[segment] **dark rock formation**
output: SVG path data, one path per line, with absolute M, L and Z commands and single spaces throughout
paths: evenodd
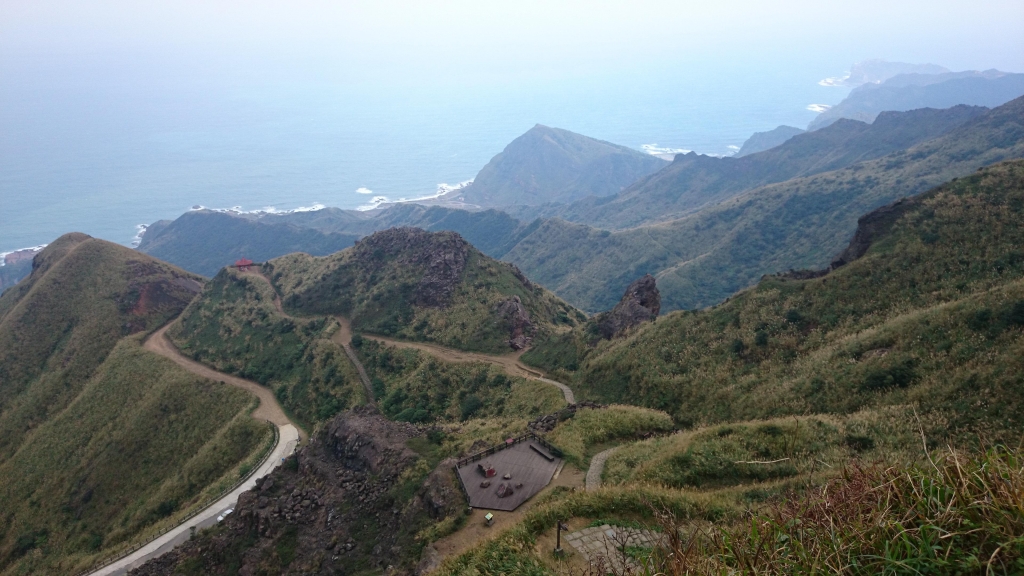
M 590 401 L 582 401 L 575 404 L 571 404 L 562 409 L 557 412 L 539 417 L 532 421 L 528 425 L 528 429 L 539 434 L 543 434 L 551 431 L 556 427 L 559 422 L 569 419 L 575 416 L 578 411 L 584 409 L 597 409 L 606 407 L 606 405 L 600 404 Z
M 420 559 L 422 545 L 414 540 L 417 531 L 458 511 L 465 504 L 451 469 L 451 462 L 444 462 L 425 477 L 413 473 L 420 459 L 405 443 L 421 431 L 413 425 L 388 421 L 372 408 L 361 407 L 335 417 L 308 445 L 239 499 L 235 512 L 224 520 L 218 528 L 131 572 L 135 576 L 170 575 L 184 565 L 200 573 L 275 574 L 343 574 L 386 570 L 390 574 L 412 574 Z
M 782 278 L 800 280 L 812 279 L 824 276 L 830 272 L 862 257 L 876 240 L 890 231 L 894 223 L 906 213 L 918 207 L 924 199 L 933 194 L 926 194 L 917 197 L 903 198 L 875 210 L 863 216 L 858 219 L 858 226 L 850 243 L 841 253 L 834 258 L 829 267 L 819 270 L 791 270 L 777 275 Z
M 603 338 L 610 339 L 618 336 L 628 329 L 647 321 L 654 320 L 660 312 L 661 301 L 655 278 L 649 274 L 633 282 L 628 288 L 619 303 L 610 311 L 602 313 L 595 318 L 599 332 Z
M 515 295 L 497 304 L 495 311 L 508 325 L 510 338 L 508 343 L 513 350 L 521 350 L 527 347 L 532 340 L 532 336 L 536 330 L 530 319 L 528 311 L 523 305 L 519 296 Z
M 418 228 L 400 227 L 377 232 L 356 243 L 357 258 L 364 258 L 380 260 L 395 258 L 397 263 L 424 272 L 414 290 L 412 304 L 420 306 L 442 308 L 446 306 L 459 283 L 466 265 L 469 244 L 458 234 L 453 232 L 430 233 Z

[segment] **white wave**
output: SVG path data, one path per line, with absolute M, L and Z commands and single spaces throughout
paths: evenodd
M 133 238 L 131 242 L 132 246 L 137 248 L 140 244 L 143 236 L 147 230 L 148 226 L 144 224 L 137 224 L 136 227 L 136 234 Z
M 848 73 L 841 77 L 831 77 L 823 79 L 818 82 L 819 85 L 827 87 L 842 87 L 847 86 L 847 82 L 850 78 L 850 74 Z
M 0 267 L 6 266 L 6 257 L 11 254 L 18 252 L 29 251 L 35 252 L 37 253 L 45 248 L 49 244 L 44 244 L 36 246 L 7 251 L 5 252 L 0 252 Z
M 373 194 L 373 190 L 370 189 L 365 187 L 359 187 L 354 191 L 358 194 L 367 194 L 365 195 Z
M 371 198 L 368 204 L 362 205 L 357 207 L 356 210 L 361 211 L 365 211 L 372 210 L 378 208 L 382 205 L 390 202 L 386 196 L 376 196 Z
M 393 200 L 385 196 L 375 196 L 367 203 L 356 208 L 356 210 L 365 211 L 376 209 L 386 204 L 392 204 L 422 201 L 436 199 L 449 193 L 463 189 L 474 181 L 470 179 L 454 185 L 443 183 L 438 184 L 435 192 L 431 194 L 411 198 L 403 197 Z
M 261 216 L 270 214 L 277 215 L 281 215 L 305 212 L 314 212 L 326 208 L 326 205 L 317 202 L 310 206 L 302 206 L 291 209 L 280 209 L 273 206 L 268 206 L 260 209 L 250 210 L 243 210 L 241 206 L 236 206 L 227 209 L 221 208 L 211 208 L 200 205 L 193 205 L 189 211 L 207 210 L 215 212 L 241 214 Z
M 824 112 L 828 110 L 833 106 L 825 104 L 811 104 L 806 107 L 806 109 L 813 112 L 820 113 Z
M 644 152 L 656 156 L 682 154 L 688 154 L 693 150 L 677 148 L 660 147 L 655 143 L 653 144 L 645 144 L 641 146 Z

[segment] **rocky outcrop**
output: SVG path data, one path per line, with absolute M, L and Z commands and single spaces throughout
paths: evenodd
M 371 260 L 395 259 L 398 264 L 406 266 L 413 270 L 422 270 L 422 275 L 415 287 L 412 300 L 412 304 L 425 307 L 444 308 L 450 302 L 451 297 L 459 283 L 466 265 L 469 244 L 458 234 L 453 232 L 443 232 L 431 233 L 418 228 L 400 227 L 377 232 L 358 242 L 355 247 L 357 258 Z
M 406 446 L 406 442 L 422 432 L 413 425 L 388 421 L 373 408 L 361 407 L 337 416 L 303 449 L 240 498 L 235 511 L 222 522 L 221 529 L 207 533 L 132 572 L 135 576 L 172 575 L 184 564 L 207 574 L 223 573 L 230 567 L 242 576 L 260 574 L 344 574 L 370 571 L 412 575 L 421 558 L 415 536 L 419 530 L 460 510 L 464 502 L 448 461 L 425 476 L 414 472 L 423 466 L 421 458 Z
M 559 422 L 570 419 L 575 416 L 578 411 L 584 409 L 597 409 L 604 408 L 607 406 L 590 401 L 582 401 L 577 403 L 569 405 L 557 412 L 539 417 L 528 423 L 528 429 L 533 432 L 543 434 L 551 431 L 556 427 Z
M 529 346 L 536 329 L 530 320 L 528 311 L 523 305 L 519 296 L 513 296 L 500 302 L 495 308 L 495 312 L 508 325 L 510 338 L 508 342 L 512 350 L 521 350 Z
M 876 240 L 889 232 L 896 221 L 908 212 L 918 207 L 924 199 L 931 197 L 933 193 L 901 199 L 876 209 L 858 219 L 858 226 L 849 244 L 840 254 L 836 256 L 828 267 L 820 270 L 790 270 L 776 275 L 782 278 L 797 280 L 807 280 L 822 277 L 834 270 L 862 257 Z
M 644 322 L 654 320 L 660 312 L 661 302 L 660 294 L 656 286 L 656 279 L 648 274 L 630 284 L 621 300 L 612 310 L 598 315 L 595 319 L 599 334 L 606 339 L 615 338 L 627 330 Z

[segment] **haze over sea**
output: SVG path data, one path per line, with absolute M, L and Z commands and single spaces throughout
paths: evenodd
M 803 127 L 816 114 L 805 109 L 811 103 L 833 103 L 845 96 L 846 89 L 820 87 L 816 80 L 843 71 L 844 65 L 827 70 L 745 70 L 742 75 L 722 76 L 720 69 L 695 67 L 670 72 L 671 77 L 608 77 L 510 82 L 506 84 L 458 88 L 439 84 L 395 88 L 305 84 L 267 85 L 252 81 L 221 82 L 207 77 L 191 85 L 148 81 L 140 84 L 132 70 L 93 70 L 79 67 L 6 69 L 4 75 L 17 81 L 0 86 L 0 180 L 4 198 L 0 219 L 0 251 L 46 243 L 71 230 L 130 245 L 138 225 L 178 216 L 192 207 L 288 210 L 318 204 L 348 208 L 364 207 L 375 195 L 394 200 L 434 194 L 441 183 L 455 184 L 471 178 L 495 153 L 538 122 L 639 149 L 646 145 L 716 154 L 731 154 L 751 133 L 785 123 Z
M 119 0 L 0 2 L 0 252 L 46 243 L 72 230 L 131 245 L 139 225 L 176 217 L 193 207 L 289 210 L 318 204 L 357 209 L 378 195 L 394 200 L 434 195 L 439 185 L 467 181 L 509 142 L 539 122 L 639 149 L 646 145 L 724 155 L 732 152 L 752 133 L 785 124 L 803 127 L 816 115 L 807 106 L 838 103 L 848 89 L 817 85 L 822 78 L 841 75 L 855 61 L 876 57 L 915 62 L 931 61 L 956 69 L 988 67 L 1020 68 L 1012 18 L 974 22 L 974 4 L 950 2 L 941 12 L 922 0 L 904 5 L 884 2 L 824 19 L 809 0 L 786 0 L 778 4 L 702 5 L 666 1 L 589 3 L 585 1 L 488 3 L 454 0 L 438 3 L 301 1 L 295 4 L 188 0 L 172 3 L 126 3 Z M 996 0 L 1008 14 L 1021 12 L 1011 0 Z M 941 31 L 956 30 L 959 43 L 948 43 Z

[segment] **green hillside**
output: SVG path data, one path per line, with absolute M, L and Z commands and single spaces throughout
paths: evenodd
M 296 253 L 270 262 L 264 269 L 282 295 L 285 308 L 300 314 L 340 314 L 350 318 L 354 330 L 415 340 L 430 341 L 458 349 L 493 352 L 510 351 L 509 342 L 519 336 L 534 337 L 575 325 L 582 317 L 578 312 L 541 287 L 532 283 L 513 266 L 492 259 L 482 254 L 457 234 L 449 232 L 431 233 L 411 228 L 397 228 L 376 233 L 360 241 L 355 247 L 322 259 Z
M 219 370 L 251 379 L 273 388 L 283 406 L 309 427 L 368 399 L 348 358 L 331 338 L 341 329 L 335 315 L 350 319 L 353 331 L 430 342 L 467 350 L 511 353 L 510 340 L 541 337 L 571 328 L 583 320 L 582 314 L 528 280 L 515 268 L 484 256 L 456 234 L 401 228 L 373 234 L 349 249 L 323 259 L 296 253 L 267 262 L 258 273 L 224 269 L 210 281 L 169 332 L 182 352 Z M 375 382 L 374 396 L 387 416 L 412 421 L 432 421 L 449 416 L 459 418 L 481 410 L 475 403 L 494 400 L 480 413 L 502 414 L 507 401 L 509 414 L 536 414 L 561 401 L 558 392 L 549 386 L 509 379 L 488 367 L 444 364 L 413 352 L 391 352 L 367 340 L 357 350 Z M 286 316 L 279 313 L 274 300 L 280 296 Z
M 700 308 L 717 304 L 736 291 L 754 284 L 761 276 L 793 268 L 823 268 L 846 245 L 855 230 L 858 216 L 902 197 L 920 193 L 942 183 L 999 161 L 1024 157 L 1024 98 L 1020 98 L 963 124 L 944 135 L 906 150 L 837 170 L 754 189 L 724 203 L 679 220 L 617 232 L 603 231 L 554 219 L 545 221 L 501 258 L 514 262 L 531 278 L 587 311 L 608 310 L 628 283 L 647 272 L 655 275 L 662 295 L 663 310 Z
M 347 408 L 366 401 L 355 370 L 341 349 L 329 341 L 329 337 L 339 327 L 335 320 L 323 317 L 307 319 L 287 318 L 277 313 L 274 301 L 276 295 L 269 283 L 253 274 L 242 274 L 233 269 L 224 269 L 208 282 L 201 296 L 195 300 L 167 333 L 182 352 L 221 371 L 259 382 L 273 389 L 282 405 L 302 424 L 310 428 L 314 422 L 325 419 Z
M 1024 210 L 1024 161 L 1000 164 L 862 218 L 857 243 L 867 253 L 826 275 L 805 280 L 773 275 L 711 310 L 696 312 L 674 312 L 620 340 L 600 344 L 580 365 L 574 384 L 580 394 L 605 400 L 626 401 L 663 409 L 685 426 L 813 413 L 845 414 L 887 406 L 918 405 L 926 430 L 932 438 L 973 434 L 992 440 L 1016 441 L 1023 423 L 1020 393 L 1024 368 L 1024 230 L 1019 226 Z M 860 249 L 844 255 L 851 260 Z
M 293 252 L 300 251 L 316 255 L 325 255 L 351 246 L 359 236 L 350 233 L 322 232 L 310 227 L 299 226 L 277 218 L 256 218 L 213 211 L 189 211 L 172 222 L 161 221 L 153 224 L 143 236 L 138 250 L 205 276 L 213 276 L 222 268 L 243 257 L 259 262 Z
M 194 506 L 237 479 L 245 460 L 259 455 L 272 439 L 272 429 L 247 417 L 255 402 L 245 392 L 193 377 L 169 361 L 140 349 L 143 337 L 181 312 L 202 286 L 196 277 L 129 249 L 80 234 L 68 234 L 38 254 L 32 276 L 0 296 L 0 574 L 70 574 L 176 520 Z
M 870 124 L 853 120 L 844 120 L 820 130 L 797 135 L 777 146 L 762 152 L 740 157 L 717 158 L 693 153 L 677 156 L 672 164 L 656 174 L 637 182 L 611 199 L 585 199 L 549 214 L 571 221 L 610 230 L 617 230 L 673 220 L 729 199 L 744 191 L 769 184 L 836 170 L 914 146 L 942 135 L 985 112 L 985 107 L 955 106 L 947 109 L 926 109 L 883 113 Z
M 657 171 L 668 165 L 666 161 L 636 150 L 591 138 L 565 130 L 537 125 L 514 140 L 481 169 L 472 184 L 456 194 L 466 202 L 482 206 L 536 205 L 553 202 L 566 203 L 588 196 L 602 197 L 612 195 L 641 178 Z

